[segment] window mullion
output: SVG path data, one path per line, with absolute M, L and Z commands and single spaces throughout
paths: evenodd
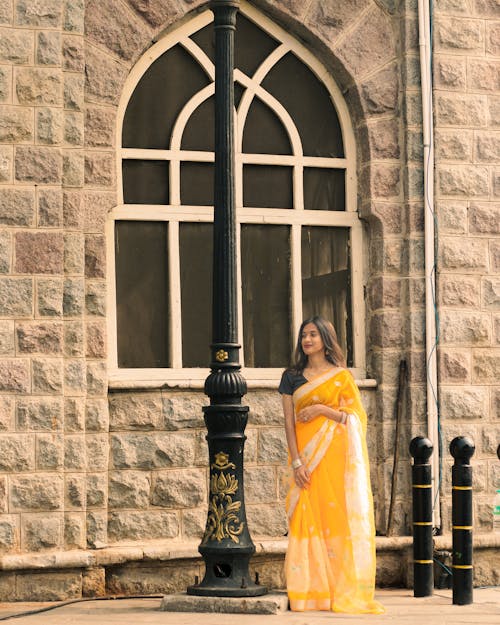
M 297 336 L 302 320 L 302 275 L 301 252 L 301 227 L 298 223 L 291 226 L 291 267 L 292 319 L 293 336 Z
M 356 368 L 364 371 L 366 366 L 365 351 L 365 341 L 364 337 L 365 327 L 365 308 L 363 282 L 363 256 L 361 252 L 363 244 L 362 224 L 359 220 L 350 229 L 351 255 L 351 290 L 352 312 L 353 352 L 353 362 Z
M 182 367 L 182 330 L 181 307 L 180 257 L 179 246 L 179 221 L 170 221 L 168 231 L 169 274 L 170 290 L 170 305 L 171 359 L 171 366 L 175 369 Z

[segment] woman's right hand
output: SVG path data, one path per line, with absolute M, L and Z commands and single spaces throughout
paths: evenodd
M 296 485 L 300 488 L 307 488 L 310 482 L 310 473 L 305 465 L 301 465 L 301 466 L 294 470 L 294 477 Z

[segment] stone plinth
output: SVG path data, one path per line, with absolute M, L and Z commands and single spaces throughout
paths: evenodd
M 249 614 L 258 614 L 267 615 L 284 613 L 288 608 L 288 598 L 285 592 L 274 592 L 258 597 L 244 597 L 240 598 L 191 596 L 184 593 L 173 594 L 164 596 L 159 610 L 171 612 L 214 613 Z

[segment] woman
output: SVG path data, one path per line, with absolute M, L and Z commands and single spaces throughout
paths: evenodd
M 287 586 L 291 610 L 330 610 L 349 613 L 383 613 L 383 607 L 373 599 L 375 576 L 375 554 L 373 508 L 365 437 L 367 420 L 354 379 L 345 367 L 345 361 L 332 324 L 317 316 L 303 322 L 300 328 L 293 367 L 284 372 L 279 389 L 282 396 L 286 435 L 293 478 L 286 502 L 289 522 L 289 544 L 286 559 Z

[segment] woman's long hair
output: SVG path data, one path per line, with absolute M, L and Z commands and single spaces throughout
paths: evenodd
M 332 323 L 319 316 L 314 316 L 303 321 L 300 327 L 292 365 L 289 369 L 293 372 L 300 375 L 303 371 L 307 364 L 308 358 L 302 348 L 302 333 L 305 326 L 311 323 L 315 325 L 321 337 L 325 350 L 325 358 L 334 366 L 346 367 L 346 360 L 338 341 L 336 332 Z

